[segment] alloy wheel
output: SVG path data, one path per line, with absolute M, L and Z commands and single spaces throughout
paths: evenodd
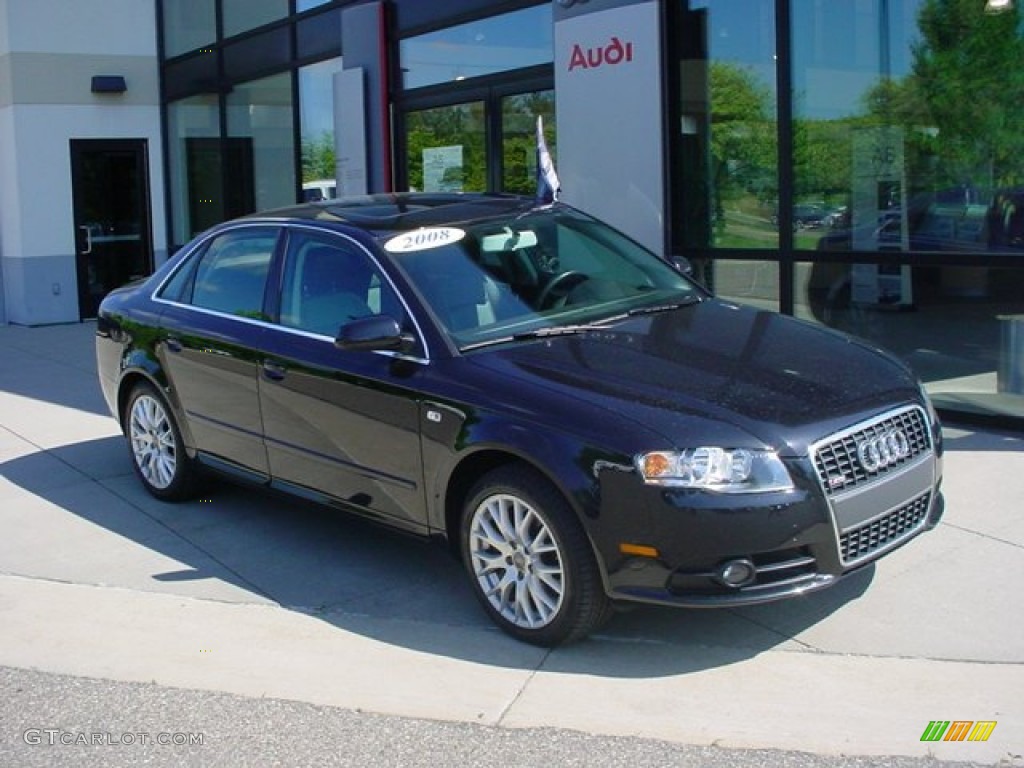
M 142 394 L 133 401 L 130 413 L 129 436 L 133 455 L 137 466 L 145 481 L 157 489 L 162 490 L 167 489 L 174 480 L 177 467 L 178 447 L 175 433 L 167 413 L 163 405 L 151 395 Z
M 531 505 L 515 495 L 502 494 L 486 497 L 473 513 L 469 533 L 470 568 L 490 606 L 506 621 L 519 628 L 534 629 L 546 626 L 558 616 L 565 594 L 565 571 L 562 553 L 549 525 Z

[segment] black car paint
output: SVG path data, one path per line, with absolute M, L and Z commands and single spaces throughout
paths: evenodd
M 112 411 L 121 417 L 129 384 L 138 376 L 159 385 L 175 413 L 189 452 L 215 468 L 348 509 L 420 535 L 455 539 L 463 497 L 474 476 L 500 463 L 522 460 L 546 476 L 571 504 L 592 542 L 609 595 L 636 600 L 692 605 L 741 603 L 754 599 L 712 582 L 690 594 L 673 594 L 666 586 L 676 570 L 704 574 L 726 558 L 800 550 L 813 554 L 818 574 L 805 589 L 825 586 L 843 574 L 824 495 L 807 454 L 810 444 L 833 431 L 899 405 L 925 406 L 910 370 L 867 344 L 791 318 L 711 300 L 577 334 L 483 348 L 460 355 L 398 270 L 384 259 L 377 262 L 405 296 L 418 333 L 419 345 L 405 353 L 343 351 L 326 338 L 285 329 L 260 319 L 231 317 L 152 300 L 153 293 L 185 254 L 181 254 L 143 284 L 113 292 L 103 303 L 97 327 L 97 349 L 103 392 Z M 632 465 L 637 453 L 706 444 L 778 450 L 797 487 L 789 493 L 730 496 L 644 485 Z M 283 239 L 293 227 L 308 227 L 319 208 L 309 207 L 267 217 L 252 219 L 252 226 L 278 226 Z M 329 221 L 316 224 L 376 252 L 375 233 Z M 622 542 L 656 546 L 661 554 L 656 560 L 621 554 Z M 277 297 L 268 289 L 263 309 L 273 319 Z M 941 433 L 932 425 L 936 455 L 941 456 Z M 283 248 L 279 245 L 271 275 L 279 274 Z M 415 215 L 429 223 L 433 210 Z M 783 596 L 767 591 L 758 600 Z M 244 219 L 226 227 L 250 226 Z

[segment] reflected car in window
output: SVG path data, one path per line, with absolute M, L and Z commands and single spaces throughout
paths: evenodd
M 792 220 L 794 229 L 798 230 L 807 229 L 817 229 L 826 225 L 829 218 L 829 211 L 819 205 L 811 204 L 796 204 L 793 208 Z M 778 228 L 780 221 L 777 210 L 771 216 L 771 223 Z
M 717 300 L 678 269 L 611 227 L 564 204 L 542 206 L 515 196 L 423 193 L 330 201 L 240 218 L 201 234 L 149 279 L 107 295 L 98 314 L 96 348 L 101 389 L 128 442 L 133 469 L 149 493 L 168 502 L 190 497 L 203 470 L 317 500 L 410 533 L 444 541 L 460 561 L 485 612 L 506 632 L 524 641 L 549 646 L 581 639 L 599 627 L 620 603 L 641 602 L 672 606 L 736 606 L 790 597 L 829 586 L 935 526 L 942 512 L 941 427 L 925 393 L 906 366 L 868 343 L 784 316 Z

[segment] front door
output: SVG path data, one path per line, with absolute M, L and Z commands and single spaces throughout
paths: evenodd
M 405 316 L 397 295 L 362 247 L 346 238 L 320 236 L 295 229 L 289 239 L 280 300 L 280 329 L 266 331 L 259 392 L 265 442 L 272 477 L 292 490 L 308 489 L 340 501 L 359 512 L 420 533 L 427 531 L 419 430 L 421 405 L 414 385 L 422 376 L 422 364 L 368 351 L 342 351 L 333 344 L 342 324 L 381 313 L 400 320 Z
M 147 141 L 142 139 L 108 140 L 88 140 L 70 141 L 79 311 L 80 319 L 95 318 L 100 301 L 106 293 L 136 278 L 150 274 L 153 268 L 150 214 Z

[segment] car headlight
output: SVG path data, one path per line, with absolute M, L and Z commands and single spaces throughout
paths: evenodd
M 793 490 L 794 485 L 783 463 L 774 452 L 704 446 L 681 451 L 657 451 L 641 454 L 635 458 L 636 467 L 646 483 L 681 488 L 701 489 L 721 493 L 733 493 L 777 492 Z

